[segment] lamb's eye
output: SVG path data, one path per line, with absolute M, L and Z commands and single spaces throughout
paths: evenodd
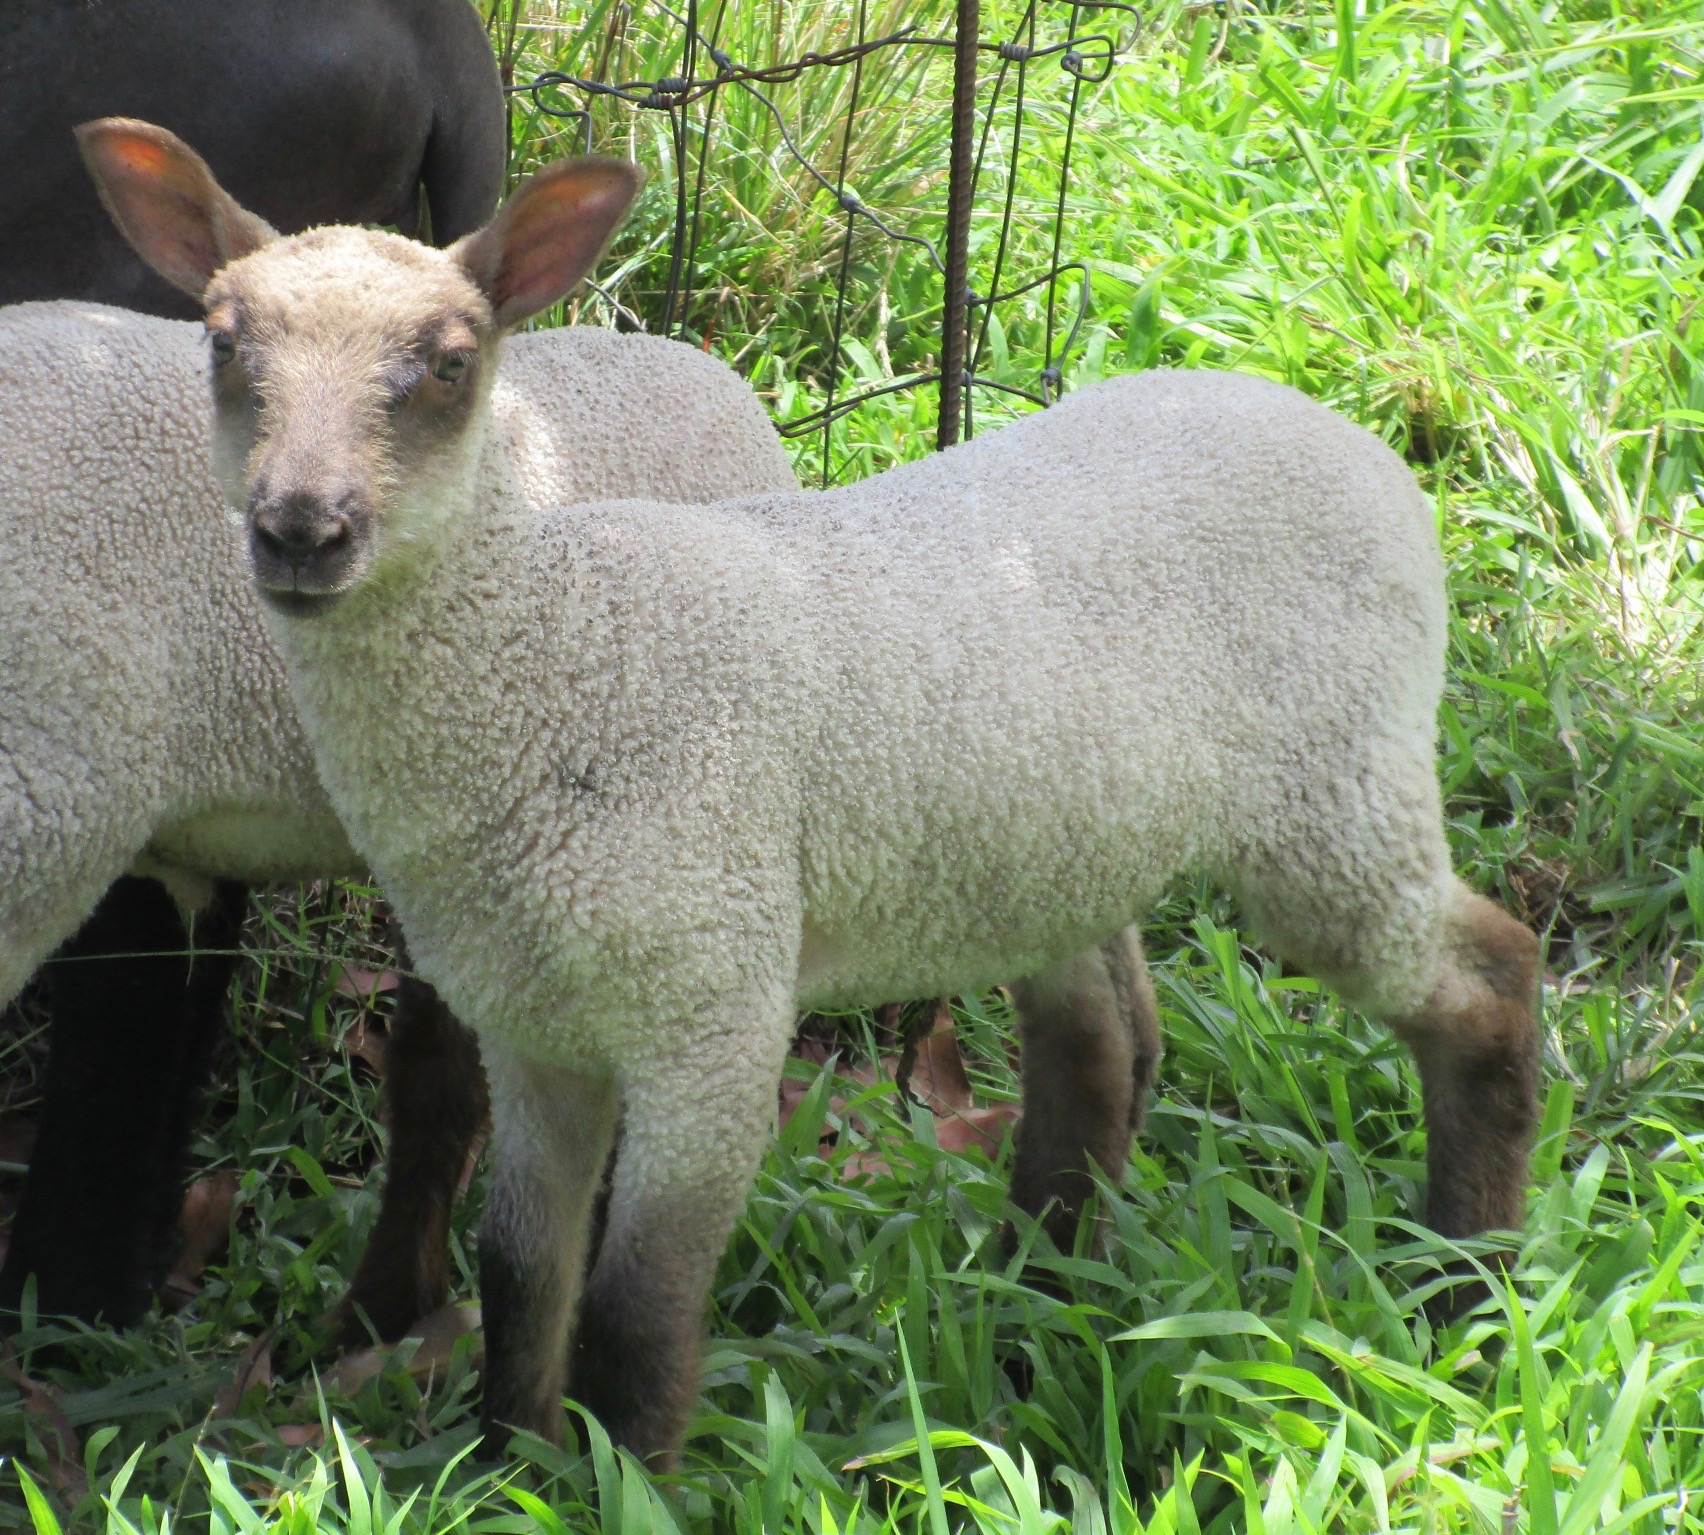
M 443 352 L 435 358 L 431 366 L 431 373 L 436 379 L 449 384 L 457 383 L 467 372 L 471 359 L 469 353 L 463 350 Z
M 229 332 L 221 330 L 209 331 L 209 345 L 212 361 L 215 367 L 222 367 L 234 359 L 236 352 L 236 344 L 234 336 Z

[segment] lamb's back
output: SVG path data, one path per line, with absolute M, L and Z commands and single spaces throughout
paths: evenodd
M 667 502 L 704 503 L 770 491 L 797 490 L 798 483 L 781 441 L 756 394 L 727 363 L 682 343 L 641 333 L 622 334 L 586 326 L 516 336 L 506 347 L 494 396 L 494 425 L 521 493 L 539 507 L 633 495 Z
M 974 885 L 982 918 L 1009 938 L 1063 886 L 1085 892 L 1085 941 L 1152 897 L 1181 869 L 1222 867 L 1265 808 L 1286 804 L 1317 763 L 1372 751 L 1428 752 L 1441 677 L 1444 624 L 1441 566 L 1429 507 L 1402 462 L 1372 435 L 1283 386 L 1239 375 L 1175 372 L 1117 378 L 954 450 L 820 498 L 752 503 L 751 516 L 809 577 L 815 614 L 811 662 L 798 668 L 812 723 L 799 751 L 806 792 L 807 899 L 824 925 L 850 934 L 841 950 L 883 951 L 886 933 L 927 931 L 938 912 L 942 954 L 966 943 L 939 891 Z M 1060 952 L 1058 934 L 1045 934 L 1035 953 Z

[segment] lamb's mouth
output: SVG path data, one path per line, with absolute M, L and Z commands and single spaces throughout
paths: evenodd
M 310 617 L 322 614 L 341 603 L 346 594 L 342 591 L 305 591 L 298 588 L 286 589 L 256 586 L 263 601 L 275 611 L 293 617 Z

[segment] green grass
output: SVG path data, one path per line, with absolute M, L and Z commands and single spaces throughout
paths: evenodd
M 241 1173 L 233 1247 L 192 1306 L 123 1337 L 27 1332 L 22 1357 L 78 1440 L 70 1461 L 51 1449 L 53 1414 L 0 1381 L 0 1527 L 324 1531 L 974 1531 L 1136 1535 L 1393 1531 L 1547 1535 L 1704 1530 L 1704 991 L 1704 767 L 1698 499 L 1704 370 L 1692 316 L 1704 283 L 1704 3 L 1340 5 L 1160 6 L 1111 80 L 1082 94 L 1065 251 L 1090 259 L 1092 308 L 1066 381 L 1155 364 L 1237 368 L 1287 380 L 1366 424 L 1407 455 L 1437 505 L 1454 600 L 1451 679 L 1439 743 L 1456 855 L 1467 875 L 1548 933 L 1546 1121 L 1515 1275 L 1471 1317 L 1434 1332 L 1421 1310 L 1447 1252 L 1418 1225 L 1424 1152 L 1413 1072 L 1391 1039 L 1242 945 L 1231 909 L 1210 891 L 1180 891 L 1148 925 L 1169 1050 L 1145 1135 L 1109 1207 L 1107 1254 L 1051 1258 L 1063 1295 L 1033 1290 L 996 1253 L 1005 1168 L 936 1147 L 931 1126 L 878 1086 L 831 1113 L 827 1083 L 777 1142 L 717 1278 L 703 1401 L 679 1476 L 658 1485 L 577 1419 L 568 1447 L 529 1443 L 497 1471 L 470 1461 L 475 1380 L 463 1354 L 427 1388 L 398 1368 L 341 1397 L 309 1370 L 313 1321 L 337 1294 L 373 1212 L 374 1084 L 335 1043 L 358 1005 L 329 991 L 336 958 L 367 955 L 364 898 L 343 892 L 281 897 L 252 923 L 245 983 L 200 1160 Z M 772 118 L 732 98 L 718 112 L 690 336 L 737 360 L 784 420 L 822 403 L 842 220 L 777 150 Z M 939 236 L 946 60 L 866 66 L 847 180 L 907 232 Z M 927 369 L 935 360 L 938 290 L 912 247 L 856 240 L 845 369 L 855 383 Z M 558 63 L 633 79 L 677 69 L 676 34 L 651 7 L 599 3 L 550 15 L 534 4 L 515 33 L 517 79 Z M 671 149 L 658 116 L 599 109 L 596 144 L 633 150 L 659 173 L 605 272 L 621 300 L 656 321 Z M 1053 65 L 1034 64 L 1005 286 L 1046 269 L 1066 92 Z M 729 8 L 720 44 L 746 62 L 846 40 L 855 5 L 770 0 Z M 867 405 L 832 431 L 828 467 L 844 479 L 927 450 L 932 391 Z M 773 92 L 832 180 L 852 94 L 846 70 Z M 1045 295 L 1004 305 L 979 368 L 1028 388 L 1044 363 Z M 1015 1093 L 999 996 L 960 1002 L 973 1079 L 990 1099 Z M 977 287 L 990 280 L 1011 143 L 996 123 L 973 241 Z M 219 1412 L 219 1390 L 269 1329 L 272 1378 Z M 914 19 L 941 32 L 947 7 L 868 1 L 871 34 Z M 517 108 L 518 165 L 560 152 L 551 124 Z M 1020 13 L 1002 0 L 988 33 L 1012 36 Z M 820 472 L 822 444 L 799 443 L 801 470 Z M 878 1142 L 885 1169 L 848 1172 Z M 979 427 L 1009 410 L 979 395 Z

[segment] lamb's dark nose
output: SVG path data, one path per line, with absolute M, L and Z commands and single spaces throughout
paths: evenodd
M 251 527 L 256 553 L 298 572 L 317 557 L 334 553 L 350 539 L 351 521 L 347 513 L 310 493 L 298 492 L 264 502 L 253 513 Z

